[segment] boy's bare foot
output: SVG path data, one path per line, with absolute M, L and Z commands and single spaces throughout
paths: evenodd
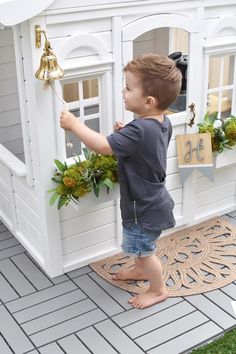
M 163 301 L 167 299 L 168 295 L 168 293 L 167 291 L 161 294 L 159 293 L 153 292 L 149 290 L 147 290 L 147 291 L 141 294 L 135 296 L 131 298 L 128 302 L 135 308 L 142 309 L 151 306 L 155 304 Z
M 147 280 L 147 278 L 144 274 L 140 273 L 137 272 L 136 269 L 132 269 L 128 270 L 121 270 L 117 273 L 112 276 L 112 279 L 115 280 Z

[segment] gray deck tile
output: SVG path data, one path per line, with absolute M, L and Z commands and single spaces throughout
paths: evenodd
M 236 281 L 220 289 L 199 295 L 183 298 L 169 298 L 163 302 L 142 310 L 134 309 L 127 302 L 131 294 L 111 284 L 100 277 L 88 266 L 75 270 L 54 278 L 48 276 L 5 226 L 0 223 L 0 354 L 94 354 L 138 354 L 142 353 L 151 354 L 189 354 L 192 349 L 223 334 L 225 330 L 236 326 L 236 317 L 231 304 L 232 299 L 236 300 Z M 234 220 L 231 215 L 226 216 L 230 223 L 236 222 L 236 211 Z
M 29 294 L 35 292 L 36 290 L 28 280 L 17 268 L 9 259 L 4 260 L 0 261 L 0 270 L 2 274 L 6 277 L 11 285 L 20 296 L 24 296 Z
M 52 278 L 51 277 L 51 281 L 54 285 L 59 284 L 68 280 L 69 280 L 68 276 L 66 274 L 62 274 L 62 275 Z
M 20 297 L 18 295 L 14 290 L 2 275 L 0 273 L 0 298 L 2 301 L 3 302 L 11 301 Z
M 79 316 L 96 308 L 96 306 L 90 299 L 86 299 L 77 303 L 70 305 L 48 314 L 27 322 L 28 323 L 22 324 L 23 330 L 29 335 L 44 330 L 48 328 L 64 322 Z
M 131 338 L 135 338 L 145 334 L 156 329 L 174 321 L 196 310 L 195 308 L 186 302 L 182 302 L 177 304 L 158 313 L 150 316 L 133 324 L 123 328 L 123 329 Z
M 222 309 L 230 315 L 235 318 L 235 315 L 232 308 L 231 303 L 232 299 L 226 294 L 222 291 L 218 289 L 213 291 L 205 293 L 204 296 L 206 297 L 214 303 L 215 303 L 215 305 Z
M 0 231 L 0 242 L 5 241 L 3 240 L 7 240 L 14 237 L 13 236 L 6 228 L 4 231 Z M 0 249 L 2 249 L 2 248 L 0 245 Z M 0 227 L 1 229 L 1 224 Z
M 91 353 L 79 339 L 74 335 L 71 335 L 58 341 L 58 343 L 65 352 L 65 353 L 70 354 L 89 354 Z M 104 352 L 102 353 L 107 354 L 109 354 L 110 353 Z M 90 338 L 90 342 L 94 340 Z
M 56 277 L 50 278 L 46 273 L 37 263 L 33 257 L 27 252 L 25 252 L 27 256 L 35 265 L 38 269 L 38 271 L 42 273 L 51 283 L 55 285 L 65 281 L 69 280 L 69 277 L 65 274 L 60 275 Z
M 233 283 L 230 284 L 220 289 L 222 290 L 222 291 L 228 295 L 234 300 L 236 300 L 236 285 Z
M 95 327 L 108 342 L 121 354 L 142 354 L 145 352 L 135 343 L 116 325 L 110 320 L 108 318 L 108 320 L 98 323 Z
M 87 313 L 72 319 L 65 322 L 39 332 L 30 336 L 31 339 L 38 347 L 51 342 L 59 339 L 63 337 L 76 332 L 83 328 L 85 328 L 89 326 L 105 319 L 106 317 L 104 313 L 100 309 L 96 309 Z
M 233 218 L 236 218 L 236 210 L 233 211 L 226 214 Z
M 7 230 L 8 234 L 9 233 L 11 232 L 9 231 L 8 230 L 4 224 L 0 223 L 0 233 L 1 233 Z M 1 237 L 0 236 L 0 238 L 1 238 Z
M 17 324 L 3 305 L 0 305 L 0 332 L 14 352 L 18 354 L 22 354 L 30 350 L 34 349 L 34 347 L 28 338 Z
M 11 258 L 14 263 L 26 277 L 27 277 L 37 290 L 41 290 L 48 287 L 53 285 L 53 284 L 39 269 L 30 259 L 26 254 L 23 253 L 18 255 Z
M 61 295 L 64 294 L 68 293 L 78 288 L 71 281 L 67 281 L 65 282 L 54 286 L 40 291 L 35 293 L 16 300 L 12 301 L 11 302 L 6 304 L 7 308 L 13 313 L 30 307 Z
M 139 344 L 144 350 L 148 350 L 174 338 L 176 336 L 178 336 L 208 321 L 208 318 L 199 312 L 196 311 L 183 317 L 175 321 L 170 323 L 155 330 L 136 339 L 135 342 Z
M 233 218 L 227 215 L 223 216 L 223 218 L 224 218 L 230 223 L 234 225 L 236 225 L 236 219 Z
M 127 291 L 122 290 L 122 289 L 117 287 L 106 281 L 95 273 L 93 272 L 94 273 L 90 273 L 90 277 L 97 283 L 114 299 L 123 307 L 126 309 L 131 309 L 132 307 L 128 302 L 131 296 Z
M 77 336 L 83 341 L 93 354 L 103 354 L 101 353 L 108 354 L 117 354 L 118 352 L 100 335 L 93 327 L 89 327 L 77 333 Z M 77 354 L 75 351 L 73 354 Z
M 12 238 L 5 239 L 5 240 L 0 242 L 0 250 L 5 250 L 9 248 L 14 246 L 19 245 L 19 244 L 18 240 L 14 237 L 10 237 Z
M 86 298 L 86 295 L 81 292 L 82 291 L 78 289 L 68 293 L 67 293 L 44 302 L 39 304 L 37 304 L 29 308 L 19 311 L 14 314 L 14 318 L 21 324 L 21 323 L 29 321 L 36 318 L 47 314 L 78 302 Z
M 193 348 L 200 344 L 213 338 L 221 333 L 221 329 L 217 325 L 212 322 L 208 322 L 187 332 L 182 335 L 177 337 L 172 340 L 161 345 L 151 350 L 147 351 L 147 354 L 178 354 L 187 351 L 189 352 L 189 349 Z
M 163 302 L 162 302 L 151 307 L 146 308 L 141 311 L 137 309 L 131 308 L 133 309 L 124 312 L 118 315 L 112 317 L 113 321 L 115 321 L 118 325 L 122 327 L 130 324 L 143 319 L 158 312 L 170 307 L 182 301 L 183 301 L 183 299 L 179 297 L 175 297 L 177 298 L 169 298 Z
M 0 334 L 0 353 L 3 354 L 13 354 L 13 352 L 9 347 L 2 337 L 1 336 Z
M 187 299 L 192 305 L 196 306 L 196 308 L 202 312 L 218 325 L 225 330 L 229 329 L 230 328 L 235 325 L 236 325 L 236 320 L 231 316 L 217 306 L 207 298 L 200 294 L 198 295 L 188 296 Z
M 4 250 L 0 250 L 0 260 L 7 259 L 7 258 L 12 256 L 15 255 L 25 252 L 25 251 L 24 247 L 20 244 L 16 244 L 18 245 L 11 247 Z
M 82 276 L 74 279 L 75 283 L 97 304 L 104 312 L 111 316 L 121 312 L 125 310 L 115 301 L 98 285 L 87 275 Z
M 93 271 L 92 270 L 89 266 L 88 266 L 83 267 L 78 269 L 76 269 L 67 273 L 70 278 L 72 278 L 72 279 L 82 275 L 87 274 Z
M 65 354 L 63 350 L 56 344 L 58 343 L 52 343 L 48 345 L 41 348 L 40 349 L 40 353 L 43 354 Z

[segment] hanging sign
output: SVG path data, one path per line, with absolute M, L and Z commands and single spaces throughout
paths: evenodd
M 211 142 L 211 135 L 207 133 L 201 134 L 193 134 L 177 135 L 176 138 L 178 158 L 178 164 L 181 182 L 183 184 L 188 177 L 193 171 L 193 170 L 197 169 L 206 176 L 213 182 L 213 162 Z

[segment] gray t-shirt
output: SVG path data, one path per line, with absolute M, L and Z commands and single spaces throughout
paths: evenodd
M 154 231 L 157 230 L 162 230 L 173 227 L 175 223 L 174 217 L 172 212 L 174 204 L 165 186 L 166 170 L 167 149 L 172 133 L 172 128 L 169 119 L 165 116 L 162 123 L 155 119 L 151 118 L 146 119 L 138 118 L 129 123 L 122 129 L 109 135 L 107 139 L 114 153 L 118 159 L 118 165 L 121 201 L 120 205 L 121 209 L 122 223 L 124 227 L 131 228 L 134 223 L 138 223 L 142 228 Z

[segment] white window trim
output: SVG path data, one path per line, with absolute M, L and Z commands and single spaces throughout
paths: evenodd
M 207 108 L 207 98 L 209 93 L 218 92 L 219 94 L 219 102 L 221 102 L 220 97 L 223 91 L 230 90 L 232 89 L 232 95 L 231 112 L 233 115 L 235 111 L 236 113 L 236 101 L 234 97 L 236 94 L 236 46 L 234 42 L 234 45 L 230 46 L 230 48 L 226 45 L 217 46 L 217 49 L 214 45 L 206 47 L 203 48 L 205 53 L 205 61 L 204 59 L 205 65 L 205 77 L 209 78 L 209 59 L 211 56 L 224 57 L 222 56 L 234 55 L 235 59 L 234 72 L 234 77 L 232 85 L 222 86 L 215 88 L 208 89 L 208 80 L 205 80 L 204 95 L 204 103 L 203 107 Z M 218 103 L 218 111 L 221 106 L 220 107 L 220 103 Z
M 100 119 L 100 130 L 102 134 L 106 135 L 111 132 L 111 119 L 113 112 L 111 100 L 108 102 L 106 98 L 110 96 L 112 91 L 112 82 L 111 78 L 113 66 L 112 65 L 114 61 L 99 62 L 89 65 L 85 67 L 69 68 L 64 68 L 65 72 L 65 76 L 59 81 L 61 82 L 55 81 L 55 89 L 59 96 L 63 97 L 62 90 L 62 86 L 63 84 L 75 81 L 81 81 L 92 78 L 97 77 L 99 78 L 100 84 L 99 90 L 100 98 L 98 103 L 100 107 L 100 117 L 104 117 L 104 119 Z M 67 158 L 66 156 L 65 135 L 63 129 L 61 129 L 59 124 L 57 124 L 56 132 L 57 140 L 57 146 L 58 156 L 60 160 L 67 161 L 69 165 L 72 158 Z M 54 103 L 56 115 L 59 116 L 62 109 L 65 109 L 54 96 Z M 75 107 L 69 103 L 68 106 L 69 109 L 78 108 L 79 104 Z M 83 158 L 83 156 L 79 155 Z

